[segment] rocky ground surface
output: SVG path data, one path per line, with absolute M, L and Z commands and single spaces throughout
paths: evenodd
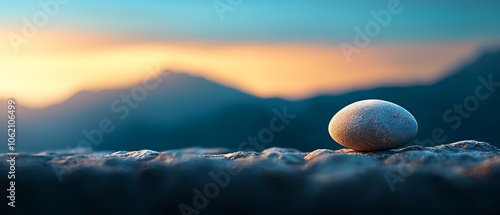
M 232 152 L 226 149 L 211 149 L 193 148 L 160 152 L 150 150 L 84 153 L 78 152 L 47 152 L 36 154 L 20 154 L 16 159 L 16 209 L 8 207 L 5 200 L 0 214 L 231 214 L 419 214 L 423 213 L 490 214 L 500 214 L 500 150 L 487 143 L 474 141 L 462 141 L 450 144 L 432 147 L 411 146 L 404 148 L 378 152 L 360 153 L 345 149 L 337 150 L 319 149 L 308 153 L 293 149 L 271 148 L 261 152 Z M 0 162 L 0 171 L 7 174 L 9 166 L 6 162 Z M 8 180 L 2 176 L 0 188 L 5 191 L 8 187 Z M 1 161 L 10 159 L 6 154 L 0 154 Z

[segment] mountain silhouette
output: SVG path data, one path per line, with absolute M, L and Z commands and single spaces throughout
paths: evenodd
M 319 148 L 341 148 L 329 136 L 327 126 L 332 116 L 343 107 L 355 101 L 374 98 L 386 100 L 399 104 L 411 112 L 418 121 L 419 131 L 415 141 L 408 144 L 433 145 L 468 139 L 483 141 L 499 146 L 500 133 L 498 129 L 500 100 L 500 86 L 495 86 L 495 82 L 500 82 L 500 52 L 490 52 L 478 57 L 476 61 L 453 72 L 447 77 L 433 84 L 402 87 L 386 87 L 357 91 L 340 95 L 324 95 L 297 101 L 290 101 L 276 98 L 262 99 L 210 81 L 204 78 L 181 73 L 165 72 L 156 79 L 127 88 L 94 92 L 86 91 L 78 93 L 65 102 L 41 109 L 32 109 L 19 105 L 17 110 L 18 150 L 27 151 L 37 151 L 73 148 L 79 146 L 90 147 L 94 150 L 133 150 L 144 149 L 163 150 L 188 147 L 223 147 L 235 149 L 242 145 L 248 148 L 253 138 L 259 147 L 250 147 L 256 150 L 271 147 L 296 148 L 303 151 L 309 151 Z M 286 124 L 280 117 L 285 112 L 292 116 Z M 272 123 L 283 128 L 276 132 L 270 129 Z M 2 113 L 0 116 L 5 123 L 6 114 Z M 2 127 L 0 133 L 7 129 Z
M 345 105 L 363 99 L 376 98 L 390 101 L 401 105 L 413 114 L 418 121 L 419 129 L 416 139 L 409 144 L 427 145 L 435 145 L 462 140 L 474 139 L 490 142 L 498 147 L 499 136 L 497 123 L 500 119 L 498 111 L 500 104 L 500 86 L 496 87 L 495 91 L 491 92 L 483 86 L 482 80 L 488 81 L 490 77 L 494 82 L 500 83 L 500 52 L 491 52 L 480 56 L 474 63 L 467 65 L 453 72 L 447 77 L 433 84 L 428 85 L 405 87 L 386 87 L 349 93 L 338 96 L 322 96 L 303 101 L 311 104 L 311 109 L 307 111 L 315 118 L 313 127 L 324 126 L 329 121 L 329 117 Z M 479 99 L 475 96 L 477 87 L 481 85 L 480 94 L 489 94 L 488 98 Z M 455 106 L 462 106 L 463 116 L 455 110 Z M 329 137 L 319 136 L 322 142 L 330 141 Z M 314 135 L 320 135 L 319 131 Z

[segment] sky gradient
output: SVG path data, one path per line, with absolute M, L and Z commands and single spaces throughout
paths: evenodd
M 357 89 L 387 85 L 400 85 L 432 82 L 443 76 L 452 69 L 464 64 L 486 49 L 498 47 L 500 35 L 500 2 L 489 0 L 479 2 L 442 0 L 438 2 L 429 0 L 397 1 L 355 1 L 244 0 L 237 4 L 230 4 L 237 1 L 173 0 L 167 1 L 99 1 L 95 0 L 59 2 L 54 0 L 30 1 L 1 1 L 0 21 L 0 98 L 15 97 L 20 103 L 33 107 L 42 107 L 64 101 L 68 97 L 81 90 L 97 90 L 128 86 L 150 76 L 144 68 L 157 67 L 161 70 L 171 69 L 205 77 L 211 80 L 263 97 L 301 98 L 322 93 L 337 93 Z M 369 38 L 369 42 L 348 60 L 339 44 L 355 45 L 356 28 L 364 30 L 367 24 L 377 20 L 372 14 L 387 10 L 390 4 L 397 4 L 400 13 L 390 15 L 390 20 Z M 26 19 L 36 27 L 36 33 L 26 34 Z

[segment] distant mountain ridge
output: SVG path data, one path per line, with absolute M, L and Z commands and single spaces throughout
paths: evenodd
M 500 88 L 493 87 L 493 91 L 485 86 L 481 91 L 482 96 L 489 92 L 488 99 L 474 99 L 476 88 L 491 79 L 500 83 L 500 52 L 490 52 L 481 56 L 473 63 L 465 66 L 435 84 L 418 86 L 400 87 L 386 87 L 357 91 L 340 95 L 325 95 L 298 101 L 289 101 L 281 99 L 262 99 L 199 77 L 178 73 L 169 73 L 156 88 L 143 91 L 140 84 L 129 88 L 91 92 L 81 92 L 64 102 L 44 109 L 34 109 L 18 106 L 18 141 L 20 150 L 33 151 L 71 148 L 89 143 L 94 150 L 133 150 L 144 149 L 163 150 L 195 146 L 236 148 L 243 142 L 258 136 L 260 131 L 268 127 L 270 122 L 276 115 L 276 111 L 285 111 L 296 116 L 282 131 L 274 133 L 270 143 L 260 144 L 266 147 L 284 147 L 296 148 L 303 151 L 309 151 L 319 148 L 341 148 L 328 135 L 327 126 L 330 119 L 337 111 L 346 105 L 359 100 L 373 98 L 383 99 L 399 104 L 409 110 L 415 117 L 420 125 L 416 143 L 429 145 L 468 139 L 474 139 L 488 142 L 499 147 L 498 123 L 500 119 L 497 109 L 500 105 Z M 474 111 L 465 110 L 467 114 L 457 112 L 456 105 L 470 108 L 474 104 Z M 3 112 L 0 116 L 3 122 L 6 116 Z M 4 132 L 5 127 L 1 127 L 0 132 Z

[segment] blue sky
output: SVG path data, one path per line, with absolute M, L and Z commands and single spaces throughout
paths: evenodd
M 90 0 L 73 0 L 61 6 L 60 13 L 51 22 L 49 28 L 56 29 L 94 31 L 102 33 L 122 34 L 142 40 L 192 40 L 224 42 L 238 41 L 279 42 L 329 42 L 334 43 L 351 39 L 354 34 L 352 29 L 356 26 L 362 27 L 372 19 L 370 11 L 378 11 L 386 8 L 389 1 L 370 1 L 350 0 L 324 1 L 276 0 L 272 1 L 260 0 L 245 0 L 239 5 L 233 7 L 233 11 L 224 13 L 224 21 L 220 20 L 212 1 L 205 0 L 131 1 L 110 0 L 106 1 Z M 404 9 L 400 14 L 393 15 L 392 21 L 377 38 L 378 42 L 439 41 L 482 39 L 498 37 L 500 33 L 500 1 L 459 1 L 403 0 L 399 2 Z M 0 14 L 0 25 L 15 27 L 21 25 L 21 17 L 31 17 L 40 8 L 35 2 L 29 3 L 25 1 L 2 1 L 3 8 Z

